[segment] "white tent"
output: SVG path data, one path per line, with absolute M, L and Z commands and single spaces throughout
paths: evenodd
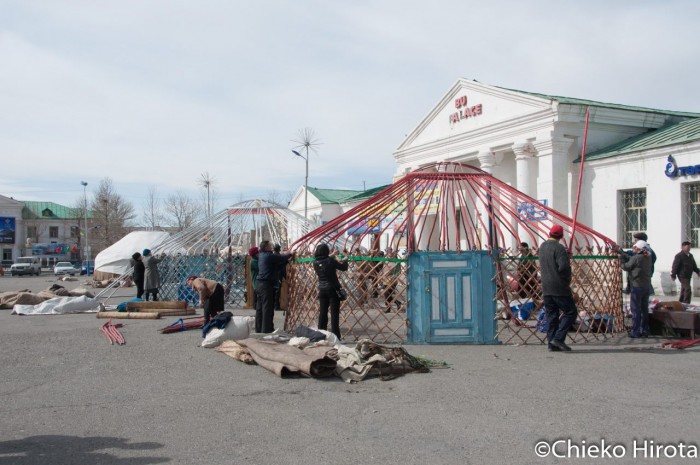
M 131 267 L 130 260 L 132 255 L 136 252 L 140 253 L 147 248 L 155 251 L 160 246 L 169 239 L 170 234 L 166 232 L 156 231 L 136 231 L 130 233 L 120 240 L 98 254 L 95 259 L 95 270 L 98 271 L 120 275 L 128 272 Z

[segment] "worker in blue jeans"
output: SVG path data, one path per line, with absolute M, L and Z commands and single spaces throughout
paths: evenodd
M 647 337 L 649 332 L 649 303 L 650 289 L 651 285 L 652 261 L 651 255 L 647 249 L 647 243 L 642 240 L 638 240 L 633 247 L 633 255 L 631 256 L 624 252 L 620 252 L 621 268 L 629 273 L 631 285 L 630 305 L 631 309 L 633 326 L 629 336 L 633 338 Z
M 571 351 L 570 347 L 564 342 L 569 329 L 576 320 L 577 310 L 570 285 L 572 273 L 568 251 L 559 241 L 563 236 L 563 227 L 555 224 L 550 230 L 548 239 L 540 245 L 539 256 L 542 291 L 545 314 L 548 326 L 548 350 L 553 351 Z

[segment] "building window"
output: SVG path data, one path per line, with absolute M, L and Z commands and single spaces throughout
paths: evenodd
M 56 226 L 50 226 L 49 229 L 49 237 L 53 239 L 58 238 L 58 229 L 60 229 Z
M 27 237 L 32 239 L 35 240 L 37 239 L 37 226 L 33 225 L 34 226 L 27 226 Z
M 2 260 L 12 260 L 12 249 L 10 248 L 3 248 L 2 251 Z
M 682 193 L 684 201 L 684 226 L 685 236 L 682 240 L 687 240 L 691 242 L 691 247 L 695 248 L 699 246 L 700 242 L 700 183 L 687 183 L 682 185 Z
M 626 248 L 631 248 L 635 241 L 633 235 L 639 232 L 646 232 L 647 226 L 646 189 L 636 189 L 632 190 L 620 191 L 620 209 L 621 215 L 620 222 L 621 232 L 620 230 L 621 245 Z
M 71 226 L 70 229 L 70 237 L 74 239 L 80 237 L 80 228 L 77 226 Z

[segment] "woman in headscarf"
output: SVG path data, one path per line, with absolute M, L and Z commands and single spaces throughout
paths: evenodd
M 144 282 L 145 294 L 145 300 L 148 301 L 151 295 L 153 301 L 158 301 L 158 291 L 160 284 L 160 278 L 158 268 L 158 264 L 163 260 L 164 254 L 161 254 L 160 258 L 156 257 L 152 254 L 150 249 L 144 249 L 142 254 L 143 256 L 143 262 L 145 269 L 145 278 Z
M 335 334 L 339 339 L 341 338 L 339 326 L 340 298 L 339 300 L 338 291 L 341 287 L 340 283 L 337 276 L 337 270 L 344 271 L 348 269 L 348 260 L 339 261 L 335 259 L 336 250 L 331 254 L 327 244 L 322 243 L 317 246 L 315 253 L 315 259 L 313 266 L 318 278 L 318 297 L 320 306 L 320 310 L 318 324 L 319 329 L 327 330 L 328 320 L 328 311 L 330 305 L 331 319 L 331 332 Z
M 193 289 L 198 292 L 200 299 L 200 303 L 204 311 L 204 319 L 206 324 L 213 317 L 219 313 L 224 311 L 225 301 L 225 295 L 223 286 L 218 282 L 192 275 L 188 277 L 185 283 Z

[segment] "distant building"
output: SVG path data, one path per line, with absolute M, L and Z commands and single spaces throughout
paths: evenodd
M 312 225 L 316 227 L 326 223 L 352 208 L 368 198 L 389 186 L 386 185 L 366 190 L 324 189 L 308 187 L 307 214 L 307 218 Z M 301 186 L 292 199 L 288 206 L 289 209 L 303 217 L 305 201 L 304 186 Z
M 77 261 L 81 259 L 83 255 L 82 235 L 85 225 L 82 211 L 52 202 L 20 201 L 0 195 L 0 247 L 3 261 L 13 261 L 20 256 L 41 256 L 43 266 L 49 266 L 58 261 L 72 260 Z

